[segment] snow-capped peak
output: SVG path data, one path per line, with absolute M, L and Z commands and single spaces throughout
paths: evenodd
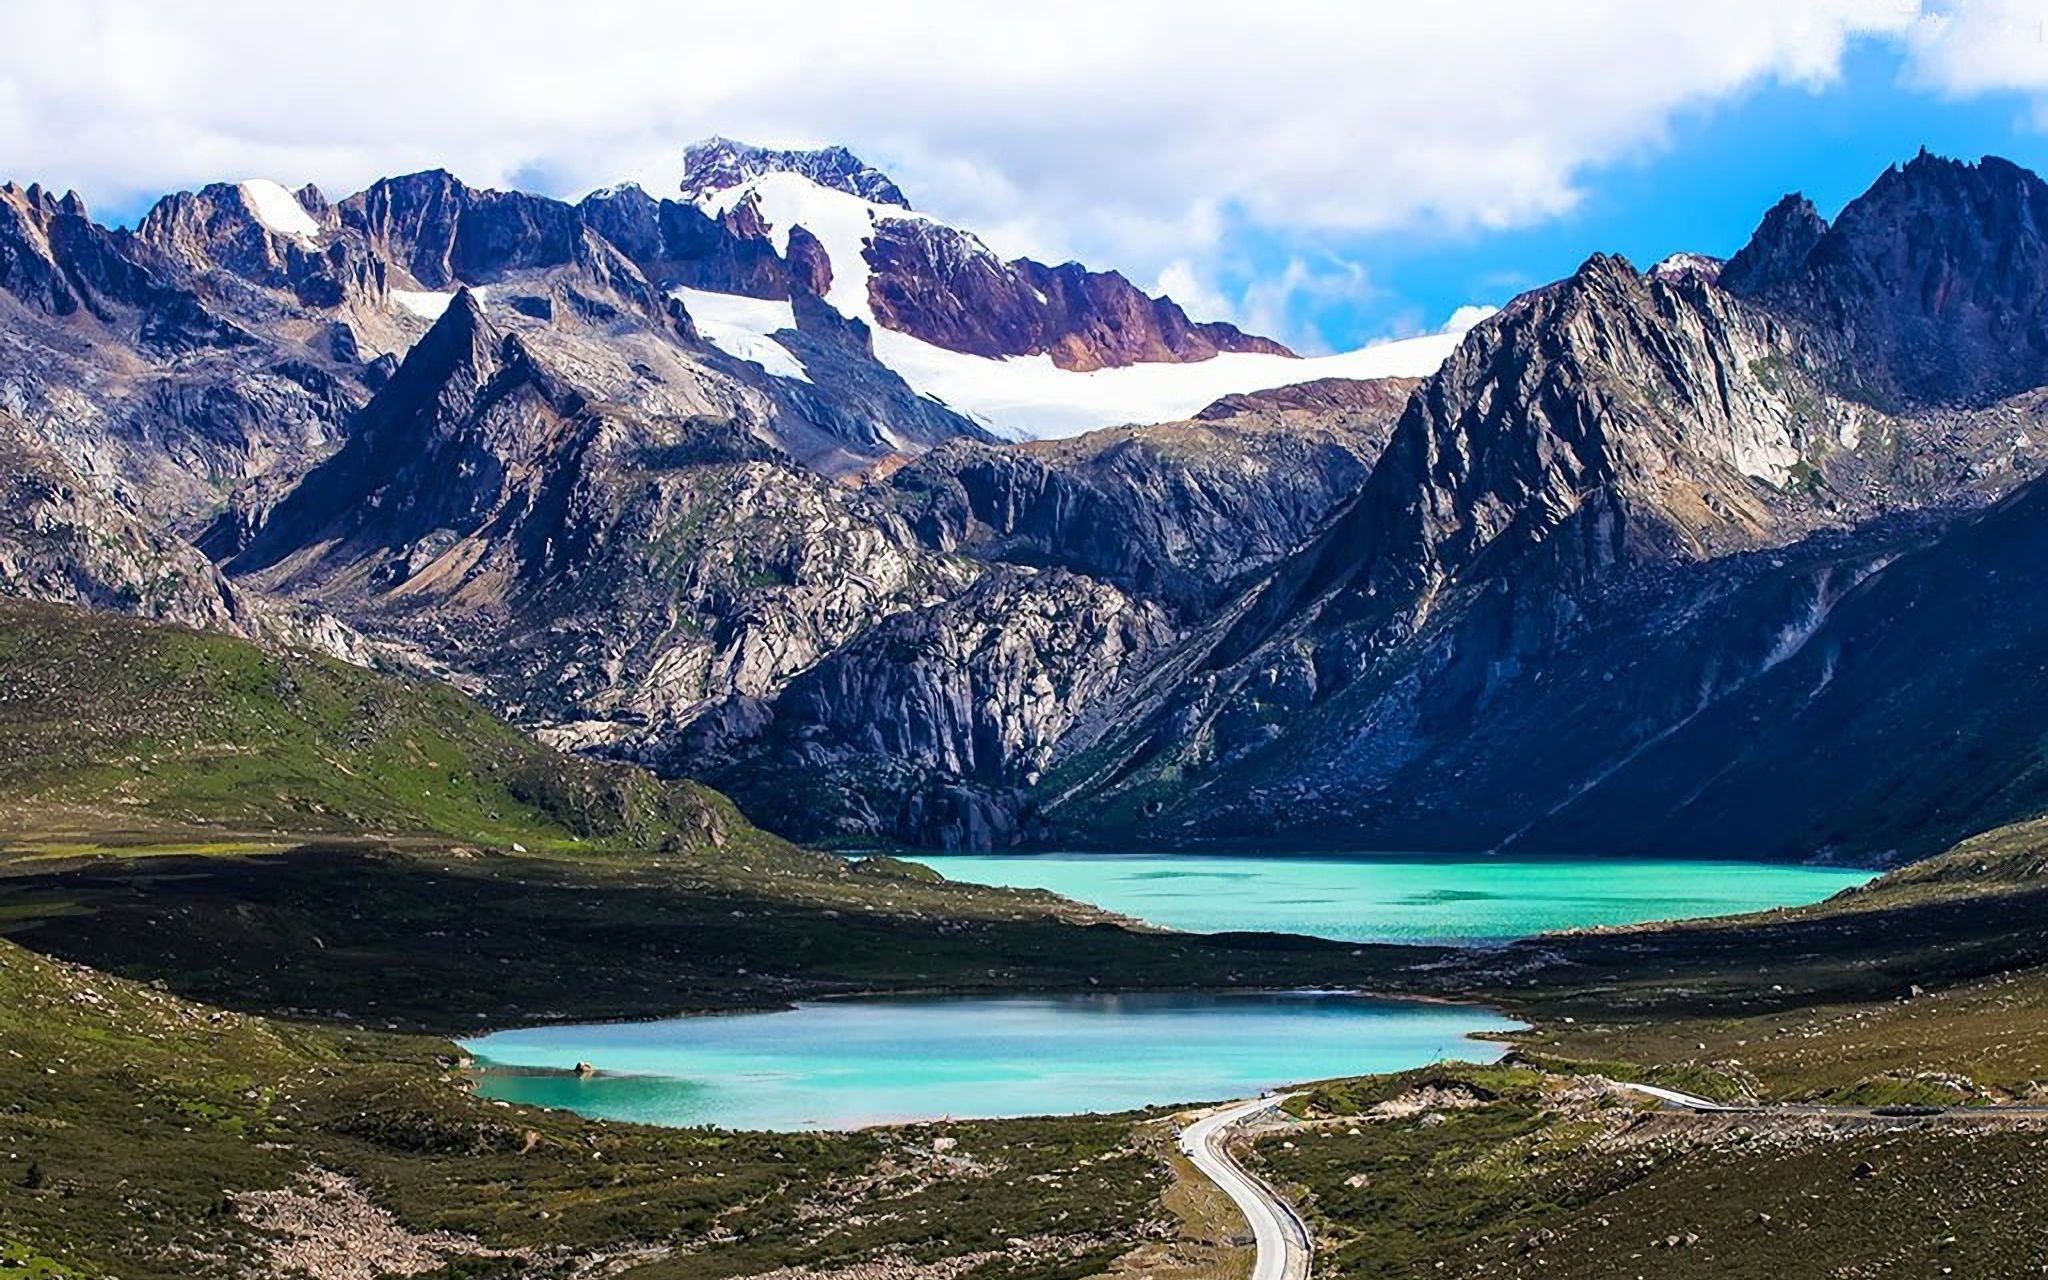
M 942 239 L 925 256 L 935 262 L 950 253 L 985 253 L 999 272 L 1002 261 L 976 237 L 898 203 L 870 198 L 804 162 L 768 163 L 762 159 L 838 154 L 859 165 L 842 147 L 819 153 L 773 153 L 717 140 L 691 148 L 682 195 L 715 218 L 751 202 L 777 254 L 789 255 L 791 228 L 800 225 L 817 240 L 831 263 L 825 302 L 844 316 L 867 322 L 876 357 L 916 389 L 1004 435 L 1023 438 L 1071 435 L 1102 426 L 1183 419 L 1223 395 L 1330 377 L 1422 376 L 1438 368 L 1468 328 L 1492 309 L 1464 308 L 1445 332 L 1317 358 L 1254 352 L 1225 352 L 1200 361 L 1142 363 L 1077 371 L 1060 368 L 1049 354 L 990 357 L 951 349 L 877 322 L 870 286 L 876 270 L 867 253 L 881 223 L 893 222 L 899 232 Z M 796 326 L 789 306 L 686 288 L 673 290 L 710 342 L 781 377 L 807 377 L 802 365 L 781 348 L 778 335 Z
M 629 180 L 593 190 L 585 198 L 589 200 L 609 200 L 646 195 L 640 183 Z
M 320 225 L 305 209 L 294 194 L 277 182 L 264 179 L 249 179 L 238 184 L 238 189 L 252 214 L 260 224 L 274 233 L 309 244 L 316 242 L 320 233 Z
M 1667 256 L 1653 265 L 1646 274 L 1653 278 L 1674 278 L 1688 276 L 1696 276 L 1710 282 L 1716 280 L 1724 264 L 1724 260 L 1697 253 L 1680 251 Z
M 811 150 L 766 148 L 715 136 L 690 145 L 685 149 L 682 189 L 686 199 L 698 200 L 709 194 L 742 185 L 749 180 L 773 173 L 796 174 L 819 186 L 906 211 L 911 207 L 902 190 L 885 174 L 840 145 Z
M 879 203 L 817 182 L 806 175 L 781 170 L 762 173 L 734 185 L 694 195 L 695 204 L 716 218 L 750 199 L 767 227 L 777 254 L 788 255 L 791 228 L 800 225 L 820 242 L 831 262 L 832 278 L 825 300 L 844 315 L 874 324 L 869 284 L 872 273 L 865 251 L 877 224 L 884 220 L 931 222 L 930 218 L 900 206 Z

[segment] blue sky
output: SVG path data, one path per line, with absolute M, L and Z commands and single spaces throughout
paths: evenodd
M 1847 52 L 1840 81 L 1819 89 L 1775 84 L 1673 115 L 1666 139 L 1617 162 L 1581 171 L 1582 201 L 1572 210 L 1522 228 L 1434 233 L 1424 224 L 1363 236 L 1309 239 L 1248 230 L 1244 254 L 1257 275 L 1277 272 L 1294 252 L 1347 260 L 1362 268 L 1371 290 L 1364 296 L 1333 299 L 1296 317 L 1304 332 L 1340 349 L 1386 334 L 1434 329 L 1461 303 L 1500 303 L 1524 288 L 1564 277 L 1594 251 L 1621 253 L 1641 268 L 1674 251 L 1690 251 L 1725 257 L 1741 247 L 1765 210 L 1786 192 L 1801 191 L 1830 219 L 1890 165 L 1910 159 L 1919 148 L 1967 160 L 1995 154 L 2039 171 L 2048 170 L 2048 140 L 2026 98 L 2009 92 L 1952 98 L 1904 85 L 1902 51 L 1890 42 L 1858 41 Z

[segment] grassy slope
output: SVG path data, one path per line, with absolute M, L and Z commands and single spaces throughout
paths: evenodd
M 1447 1067 L 1324 1085 L 1295 1110 L 1313 1123 L 1260 1141 L 1257 1158 L 1297 1193 L 1324 1243 L 1318 1274 L 1343 1278 L 1490 1275 L 1725 1277 L 1943 1275 L 1999 1277 L 2040 1274 L 2048 1211 L 2024 1190 L 2048 1177 L 2048 1117 L 1995 1114 L 1987 1104 L 2048 1101 L 2048 822 L 1998 829 L 1824 904 L 1749 917 L 1541 938 L 1433 975 L 1444 989 L 1497 999 L 1538 1024 L 1498 1067 Z M 1587 1081 L 1595 1073 L 1724 1097 L 1873 1106 L 1968 1103 L 1940 1117 L 1753 1115 L 1718 1117 L 1666 1113 Z M 1405 1095 L 1423 1102 L 1408 1113 L 1369 1119 L 1377 1105 Z
M 1292 1188 L 1323 1242 L 1316 1274 L 1330 1280 L 1353 1277 L 1532 1276 L 1721 1280 L 1725 1278 L 1938 1276 L 2007 1277 L 2039 1274 L 2041 1240 L 2048 1237 L 2048 1206 L 2024 1190 L 2048 1176 L 2048 1128 L 1945 1120 L 1707 1117 L 1658 1112 L 1639 1099 L 1589 1089 L 1581 1081 L 1516 1067 L 1445 1067 L 1323 1092 L 1307 1110 L 1312 1121 L 1258 1142 L 1256 1155 L 1271 1177 Z M 1436 1089 L 1418 1109 L 1374 1117 L 1373 1106 L 1423 1084 Z M 1446 1105 L 1445 1096 L 1469 1089 L 1477 1104 Z
M 1967 1077 L 1988 1097 L 2033 1097 L 2048 1075 L 2048 864 L 2048 820 L 2001 828 L 1964 841 L 1949 851 L 1813 906 L 1673 926 L 1597 931 L 1532 941 L 1469 968 L 1457 980 L 1467 991 L 1502 999 L 1544 1024 L 1528 1042 L 1553 1055 L 1683 1064 L 1703 1079 L 1718 1075 L 1730 1089 L 1769 1099 L 1834 1100 L 1881 1087 L 1883 1078 L 1933 1072 Z
M 450 688 L 373 673 L 309 653 L 266 649 L 224 636 L 41 605 L 0 603 L 0 838 L 30 847 L 148 843 L 200 834 L 221 842 L 319 834 L 427 834 L 496 847 L 568 848 L 583 844 L 630 846 L 699 842 L 721 832 L 752 836 L 718 795 L 690 783 L 662 783 L 641 771 L 566 757 L 534 743 Z
M 0 943 L 0 1275 L 32 1274 L 31 1258 L 55 1275 L 150 1278 L 277 1273 L 280 1267 L 233 1194 L 294 1186 L 314 1168 L 343 1175 L 413 1232 L 456 1232 L 476 1242 L 454 1251 L 517 1250 L 519 1257 L 466 1262 L 462 1274 L 551 1275 L 598 1255 L 646 1251 L 635 1277 L 716 1277 L 803 1260 L 830 1262 L 891 1255 L 933 1259 L 995 1250 L 981 1275 L 1069 1276 L 1098 1269 L 1156 1216 L 1163 1171 L 1121 1118 L 973 1123 L 851 1135 L 739 1135 L 588 1122 L 571 1115 L 482 1102 L 453 1086 L 440 1042 L 291 1025 L 216 1010 Z M 1041 1248 L 1005 1250 L 1009 1236 L 1048 1237 Z M 948 1162 L 932 1154 L 939 1134 L 957 1140 Z M 842 1212 L 858 1189 L 861 1215 Z
M 1126 929 L 1097 911 L 1044 894 L 955 885 L 886 861 L 857 868 L 754 830 L 715 792 L 625 766 L 569 758 L 534 744 L 453 691 L 222 637 L 60 609 L 0 605 L 0 810 L 13 834 L 0 844 L 0 931 L 33 947 L 250 1012 L 292 1012 L 445 1033 L 523 1019 L 651 1016 L 692 1008 L 775 1005 L 802 994 L 867 989 L 1300 984 L 1367 975 L 1383 953 L 1331 944 L 1256 938 L 1210 941 Z

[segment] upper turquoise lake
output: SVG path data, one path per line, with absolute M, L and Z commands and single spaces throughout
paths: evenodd
M 1161 926 L 1195 932 L 1274 931 L 1353 941 L 1421 943 L 1492 942 L 1558 929 L 1720 915 L 1814 902 L 1871 878 L 1871 871 L 1726 861 L 1488 857 L 1453 858 L 1388 855 L 1345 857 L 1050 853 L 1018 855 L 912 855 L 953 880 L 1048 890 Z

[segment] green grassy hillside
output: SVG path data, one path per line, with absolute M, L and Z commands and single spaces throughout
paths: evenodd
M 564 756 L 532 741 L 449 687 L 378 674 L 311 653 L 261 648 L 232 637 L 49 606 L 0 602 L 0 839 L 31 846 L 146 844 L 177 832 L 208 833 L 222 842 L 313 835 L 433 835 L 498 847 L 562 848 L 582 844 L 646 847 L 752 834 L 720 796 L 693 783 L 662 783 L 640 770 Z

